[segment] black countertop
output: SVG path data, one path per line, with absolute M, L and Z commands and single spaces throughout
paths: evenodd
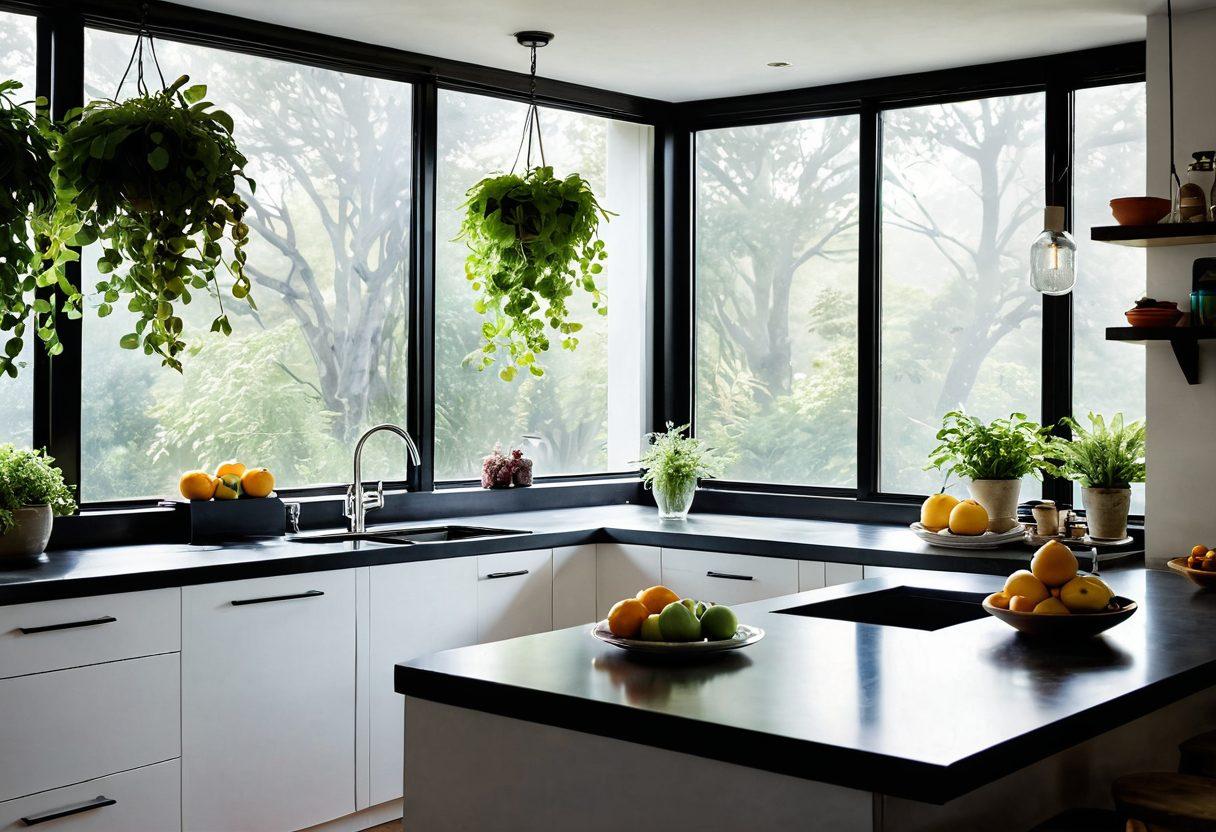
M 532 534 L 488 539 L 407 545 L 358 542 L 354 543 L 290 542 L 284 539 L 232 545 L 145 544 L 51 551 L 32 566 L 0 569 L 0 605 L 380 564 L 602 542 L 710 550 L 823 561 L 1005 575 L 1026 561 L 1031 551 L 1025 546 L 983 551 L 958 551 L 921 543 L 905 526 L 718 514 L 693 514 L 685 521 L 660 521 L 653 507 L 634 505 L 606 506 L 472 516 L 395 525 L 431 526 L 447 523 L 527 530 Z M 1129 548 L 1120 555 L 1140 555 L 1142 550 Z
M 678 667 L 632 658 L 579 627 L 434 654 L 396 667 L 396 691 L 408 695 L 855 788 L 939 804 L 1216 683 L 1216 639 L 1210 638 L 1216 600 L 1173 573 L 1136 569 L 1106 575 L 1116 592 L 1141 602 L 1139 612 L 1097 639 L 1069 644 L 1033 643 L 990 616 L 932 632 L 773 613 L 802 603 L 862 593 L 896 584 L 876 579 L 738 607 L 741 620 L 767 630 L 761 642 L 711 661 Z M 1000 579 L 959 575 L 945 582 L 984 593 L 1000 587 Z

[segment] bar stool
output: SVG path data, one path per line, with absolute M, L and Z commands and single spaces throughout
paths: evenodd
M 1216 731 L 1211 731 L 1188 739 L 1179 745 L 1180 754 L 1179 773 L 1216 778 Z
M 1112 791 L 1116 809 L 1121 816 L 1129 821 L 1127 830 L 1149 830 L 1153 832 L 1211 832 L 1216 829 L 1216 779 L 1187 774 L 1177 774 L 1170 772 L 1128 774 L 1115 780 Z
M 1124 824 L 1115 812 L 1103 809 L 1083 808 L 1076 808 L 1067 810 L 1034 827 L 1030 832 L 1124 832 Z

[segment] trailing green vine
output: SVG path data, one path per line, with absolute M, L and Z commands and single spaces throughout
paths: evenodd
M 466 240 L 470 251 L 466 261 L 466 276 L 478 296 L 473 306 L 485 319 L 481 326 L 482 345 L 463 360 L 483 371 L 504 353 L 508 361 L 499 370 L 500 379 L 512 381 L 521 367 L 538 377 L 544 374 L 538 356 L 551 348 L 546 326 L 559 335 L 562 349 L 575 350 L 583 324 L 570 320 L 568 301 L 578 288 L 591 295 L 591 305 L 598 315 L 607 315 L 606 296 L 597 281 L 608 253 L 597 235 L 600 220 L 611 216 L 599 204 L 588 182 L 576 173 L 557 180 L 551 166 L 531 167 L 522 177 L 512 173 L 484 178 L 468 191 L 464 218 L 458 238 Z

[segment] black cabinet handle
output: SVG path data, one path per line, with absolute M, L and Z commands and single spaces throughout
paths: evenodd
M 725 579 L 745 581 L 750 581 L 754 580 L 753 576 L 723 573 L 712 571 L 707 571 L 707 577 Z
M 26 635 L 30 634 L 77 628 L 93 626 L 117 622 L 116 618 L 112 616 L 103 616 L 98 618 L 93 619 L 32 627 L 22 627 L 18 628 L 21 633 Z
M 486 576 L 487 579 L 495 579 L 506 578 L 525 575 L 529 574 L 529 570 L 525 569 L 523 570 L 489 573 Z
M 319 590 L 310 590 L 301 593 L 267 597 L 235 600 L 231 601 L 231 605 L 236 606 L 248 605 L 307 598 L 323 596 L 325 593 Z
M 99 796 L 94 799 L 86 802 L 36 815 L 27 816 L 20 819 L 23 825 L 31 826 L 108 806 L 114 805 L 118 802 L 114 799 L 103 796 Z

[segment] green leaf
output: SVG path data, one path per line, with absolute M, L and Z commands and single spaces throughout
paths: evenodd
M 162 171 L 168 167 L 170 160 L 170 155 L 168 150 L 162 146 L 156 146 L 147 156 L 147 161 L 150 167 L 156 171 Z
M 205 97 L 207 90 L 207 86 L 202 84 L 197 84 L 186 89 L 181 93 L 187 103 L 194 103 L 201 100 Z
M 122 349 L 133 350 L 137 348 L 139 344 L 139 336 L 134 333 L 128 333 L 120 338 L 119 344 Z

